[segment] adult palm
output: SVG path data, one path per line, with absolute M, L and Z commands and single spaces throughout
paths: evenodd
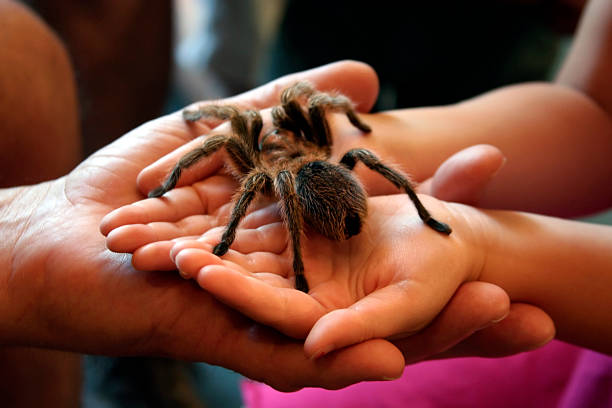
M 283 389 L 294 389 L 308 384 L 335 388 L 357 381 L 400 375 L 402 365 L 401 357 L 383 341 L 376 341 L 350 350 L 331 361 L 314 363 L 305 357 L 300 343 L 263 328 L 225 306 L 190 283 L 164 273 L 135 271 L 128 255 L 109 252 L 98 229 L 102 218 L 113 209 L 145 198 L 135 183 L 137 176 L 146 166 L 207 130 L 206 124 L 186 125 L 178 113 L 144 124 L 88 158 L 67 176 L 47 183 L 5 191 L 3 203 L 3 230 L 8 238 L 4 243 L 4 297 L 2 339 L 4 344 L 29 345 L 111 355 L 153 354 L 220 364 Z M 347 61 L 279 80 L 231 100 L 260 109 L 275 103 L 282 88 L 298 79 L 307 78 L 323 89 L 333 86 L 362 102 L 365 109 L 372 103 L 377 91 L 376 78 L 370 67 Z M 222 188 L 208 198 L 211 205 L 206 214 L 213 225 L 221 203 L 228 200 L 227 189 Z M 380 356 L 375 362 L 364 357 L 372 353 Z

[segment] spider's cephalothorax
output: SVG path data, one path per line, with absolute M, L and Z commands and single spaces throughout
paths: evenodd
M 355 127 L 365 132 L 370 132 L 370 127 L 359 119 L 347 97 L 319 92 L 306 82 L 298 82 L 281 93 L 281 105 L 272 109 L 273 130 L 259 137 L 264 124 L 259 112 L 223 105 L 206 105 L 195 111 L 184 110 L 183 115 L 186 120 L 195 121 L 203 117 L 212 117 L 230 121 L 232 133 L 228 135 L 216 135 L 208 137 L 201 146 L 183 156 L 162 185 L 149 193 L 149 197 L 158 197 L 175 187 L 183 169 L 222 148 L 226 150 L 230 166 L 241 184 L 228 224 L 219 243 L 212 252 L 219 256 L 225 254 L 234 240 L 237 227 L 255 196 L 259 193 L 274 197 L 280 202 L 285 223 L 289 230 L 293 253 L 293 266 L 296 289 L 308 292 L 308 285 L 305 279 L 300 244 L 304 221 L 330 239 L 343 240 L 360 233 L 367 211 L 366 196 L 362 187 L 351 171 L 359 160 L 406 192 L 416 207 L 420 217 L 428 226 L 447 235 L 452 231 L 449 226 L 434 219 L 424 207 L 405 176 L 384 164 L 370 151 L 358 148 L 347 151 L 338 164 L 329 162 L 332 140 L 326 115 L 330 110 L 344 113 Z

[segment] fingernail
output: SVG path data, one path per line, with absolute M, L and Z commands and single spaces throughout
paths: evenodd
M 333 350 L 334 350 L 334 346 L 332 345 L 327 345 L 329 346 L 325 347 L 314 354 L 313 355 L 311 358 L 310 356 L 310 360 L 317 360 L 323 357 Z
M 503 156 L 502 160 L 498 168 L 492 173 L 490 177 L 491 179 L 495 177 L 501 170 L 505 165 L 507 161 L 507 160 L 506 156 Z
M 495 324 L 500 322 L 504 320 L 508 315 L 509 314 L 505 314 L 505 315 L 497 319 L 492 320 L 491 323 L 491 324 Z
M 189 274 L 184 271 L 179 269 L 179 271 L 178 271 L 180 276 L 184 279 L 188 280 L 192 277 Z
M 506 314 L 499 318 L 492 320 L 486 324 L 476 330 L 476 331 L 485 329 L 495 324 L 499 323 L 505 319 L 508 315 L 508 313 L 506 313 Z

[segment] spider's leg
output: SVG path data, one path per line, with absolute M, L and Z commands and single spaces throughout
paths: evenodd
M 403 188 L 406 192 L 414 204 L 418 212 L 419 217 L 430 227 L 439 232 L 446 234 L 450 234 L 452 230 L 450 226 L 433 218 L 429 212 L 421 202 L 412 187 L 409 181 L 404 175 L 382 163 L 373 153 L 365 149 L 357 148 L 348 151 L 339 162 L 344 165 L 351 171 L 359 160 L 370 169 L 379 173 L 399 188 Z
M 318 146 L 326 146 L 331 147 L 333 142 L 331 137 L 331 133 L 328 122 L 326 118 L 326 111 L 324 106 L 316 104 L 311 104 L 308 109 L 313 131 L 313 136 Z
M 228 158 L 231 162 L 238 173 L 243 174 L 248 174 L 255 166 L 253 159 L 253 153 L 240 139 L 232 138 L 228 138 L 225 147 L 228 154 Z
M 317 92 L 313 85 L 307 81 L 299 81 L 288 87 L 282 91 L 281 96 L 281 103 L 284 103 L 290 100 L 302 98 L 308 98 L 312 95 Z
M 194 164 L 199 160 L 215 152 L 225 145 L 229 139 L 226 135 L 215 135 L 205 140 L 201 146 L 189 152 L 182 157 L 174 167 L 164 183 L 150 192 L 149 192 L 148 197 L 159 197 L 175 187 L 183 170 Z
M 202 106 L 195 110 L 183 109 L 183 119 L 193 122 L 205 117 L 210 118 L 215 118 L 223 120 L 229 120 L 233 133 L 243 140 L 248 146 L 253 147 L 253 141 L 250 137 L 249 128 L 249 119 L 252 111 L 242 112 L 237 107 L 229 105 L 221 105 L 212 104 Z
M 332 95 L 320 92 L 319 92 L 309 97 L 309 110 L 313 107 L 320 107 L 326 110 L 328 110 L 345 113 L 351 124 L 365 133 L 369 133 L 371 130 L 370 126 L 360 120 L 355 111 L 352 103 L 349 98 L 343 95 Z
M 265 172 L 259 172 L 250 176 L 242 183 L 241 190 L 232 210 L 228 224 L 223 234 L 220 242 L 213 248 L 213 253 L 218 256 L 222 256 L 228 251 L 229 247 L 234 241 L 237 228 L 240 221 L 245 215 L 248 207 L 257 193 L 265 189 L 271 188 L 272 180 Z
M 313 133 L 313 129 L 312 125 L 306 116 L 300 104 L 297 100 L 293 99 L 287 101 L 282 104 L 282 108 L 283 108 L 287 116 L 292 120 L 296 127 L 299 131 L 294 133 L 299 136 L 303 137 L 306 141 L 313 142 L 317 142 L 314 137 Z
M 246 137 L 250 142 L 247 143 L 248 146 L 250 144 L 255 152 L 260 152 L 259 143 L 259 139 L 261 131 L 263 127 L 263 120 L 259 112 L 250 110 L 244 113 L 244 115 L 250 116 L 250 126 L 249 133 Z
M 323 93 L 317 93 L 309 98 L 308 105 L 308 110 L 316 143 L 320 146 L 331 146 L 333 142 L 328 122 L 326 118 L 327 110 L 344 112 L 353 126 L 366 133 L 371 131 L 370 126 L 361 121 L 355 112 L 349 99 L 343 95 L 333 96 Z
M 300 240 L 303 227 L 303 221 L 302 208 L 296 192 L 295 183 L 295 179 L 291 172 L 284 170 L 279 172 L 275 179 L 275 189 L 281 201 L 284 218 L 289 230 L 293 252 L 293 268 L 295 276 L 295 288 L 308 294 L 309 289 L 307 281 L 304 275 L 304 267 L 302 259 Z
M 304 81 L 300 81 L 285 89 L 281 94 L 281 105 L 284 111 L 285 115 L 289 117 L 295 127 L 299 130 L 296 134 L 301 134 L 304 139 L 310 142 L 317 142 L 314 137 L 312 125 L 305 113 L 300 102 L 301 99 L 307 99 L 316 92 L 313 86 L 308 82 Z
M 278 129 L 282 129 L 290 131 L 297 134 L 301 131 L 298 126 L 293 119 L 289 117 L 282 106 L 276 106 L 272 108 L 271 114 L 273 126 Z

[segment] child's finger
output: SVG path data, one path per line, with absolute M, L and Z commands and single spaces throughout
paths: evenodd
M 132 264 L 134 268 L 140 271 L 174 271 L 177 269 L 174 262 L 170 256 L 170 252 L 174 245 L 182 240 L 194 240 L 198 237 L 192 236 L 182 237 L 169 241 L 156 241 L 142 246 L 135 250 L 132 256 Z
M 221 257 L 216 256 L 212 252 L 217 240 L 213 241 L 199 239 L 195 240 L 182 240 L 178 242 L 171 248 L 170 255 L 171 259 L 179 268 L 183 277 L 190 278 L 195 278 L 200 269 L 209 264 L 222 264 L 227 263 L 228 266 L 236 266 L 244 273 L 248 273 L 252 274 L 265 272 L 265 273 L 277 275 L 285 279 L 290 275 L 291 267 L 291 260 L 284 256 L 269 252 L 256 252 L 244 253 L 231 249 Z M 182 253 L 181 264 L 178 265 L 177 256 Z
M 188 248 L 179 252 L 175 258 L 176 264 L 182 272 L 195 278 L 199 285 L 219 300 L 256 321 L 280 331 L 289 336 L 297 338 L 304 338 L 316 320 L 324 314 L 324 308 L 310 296 L 293 288 L 292 281 L 272 273 L 251 273 L 237 264 L 225 261 L 205 250 L 194 248 Z
M 165 221 L 172 222 L 193 214 L 204 214 L 203 204 L 198 194 L 191 188 L 173 190 L 173 194 L 163 199 L 152 198 L 139 201 L 135 203 L 123 206 L 111 212 L 104 217 L 101 222 L 100 229 L 103 235 L 107 235 L 113 230 L 122 226 L 134 224 L 145 224 L 153 222 Z
M 254 252 L 267 252 L 275 254 L 281 254 L 285 252 L 288 247 L 288 233 L 283 223 L 276 222 L 271 224 L 267 224 L 257 228 L 241 229 L 237 231 L 235 240 L 232 244 L 230 248 L 241 253 L 246 254 Z
M 176 267 L 169 255 L 174 242 L 170 241 L 157 241 L 141 247 L 134 252 L 132 258 L 132 264 L 134 268 L 140 271 L 171 271 L 176 270 Z
M 265 252 L 275 254 L 282 254 L 288 249 L 288 233 L 283 223 L 279 222 L 275 222 L 271 224 L 266 224 L 256 228 L 240 229 L 237 230 L 234 242 L 231 244 L 230 249 L 242 254 L 257 253 Z M 216 227 L 206 232 L 199 240 L 206 244 L 213 247 L 219 242 L 226 227 Z M 180 242 L 173 249 L 173 257 L 181 250 L 189 247 L 192 243 Z
M 260 208 L 254 210 L 245 216 L 245 217 L 240 224 L 240 228 L 247 229 L 253 229 L 269 224 L 277 223 L 282 222 L 282 218 L 280 212 L 279 206 L 275 202 L 274 204 L 266 205 Z

